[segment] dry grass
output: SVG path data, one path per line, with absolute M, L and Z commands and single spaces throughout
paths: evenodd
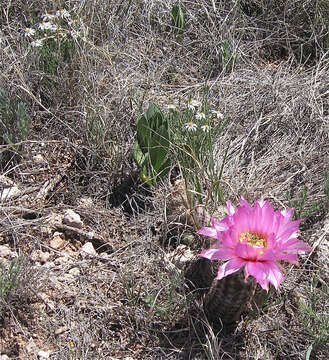
M 329 8 L 326 0 L 282 1 L 180 1 L 186 20 L 186 30 L 177 33 L 171 18 L 172 1 L 93 0 L 41 1 L 3 0 L 0 6 L 0 90 L 5 90 L 13 104 L 11 114 L 15 113 L 18 102 L 24 102 L 31 121 L 28 136 L 24 137 L 17 118 L 0 113 L 0 173 L 18 185 L 21 191 L 19 196 L 0 204 L 0 244 L 9 246 L 10 250 L 32 259 L 23 270 L 23 279 L 36 279 L 16 289 L 1 319 L 0 354 L 6 354 L 11 359 L 35 359 L 40 350 L 51 351 L 50 359 L 248 359 L 303 360 L 312 345 L 309 359 L 328 359 L 328 273 L 322 270 L 328 267 L 328 197 L 325 193 L 325 171 L 329 169 L 329 106 L 328 95 Z M 212 108 L 220 108 L 229 122 L 225 133 L 218 141 L 219 156 L 229 144 L 229 154 L 222 181 L 225 199 L 236 202 L 241 195 L 252 201 L 262 196 L 281 208 L 300 201 L 304 188 L 308 189 L 301 238 L 312 246 L 313 252 L 302 259 L 300 268 L 286 268 L 287 276 L 280 293 L 270 293 L 263 308 L 255 307 L 245 314 L 233 333 L 212 329 L 202 311 L 200 293 L 192 289 L 184 277 L 184 266 L 170 257 L 180 241 L 196 255 L 203 245 L 189 225 L 188 236 L 170 241 L 158 229 L 167 229 L 164 204 L 173 190 L 169 180 L 154 194 L 141 186 L 132 153 L 138 115 L 153 101 L 161 106 L 200 96 L 205 85 L 209 92 L 208 101 Z M 42 70 L 39 53 L 30 48 L 23 29 L 38 22 L 42 13 L 55 11 L 63 6 L 83 22 L 81 31 L 85 39 L 76 43 L 70 60 L 61 62 L 54 74 Z M 82 216 L 84 232 L 94 231 L 102 241 L 94 241 L 97 257 L 86 257 L 80 253 L 81 246 L 88 241 L 81 233 L 63 231 L 64 244 L 57 249 L 50 245 L 60 217 L 67 208 L 72 208 Z M 15 144 L 7 144 L 2 136 L 8 132 L 15 135 Z M 50 253 L 47 261 L 41 261 L 36 252 Z M 5 185 L 0 179 L 0 193 Z

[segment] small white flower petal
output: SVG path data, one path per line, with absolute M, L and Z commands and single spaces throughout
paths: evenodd
M 205 119 L 206 117 L 204 113 L 202 112 L 198 112 L 195 116 L 197 120 Z
M 208 133 L 210 130 L 210 126 L 206 124 L 202 126 L 201 125 L 201 129 L 206 133 Z
M 185 128 L 190 131 L 196 131 L 197 129 L 197 124 L 196 124 L 192 122 L 189 122 L 185 124 Z
M 195 107 L 199 107 L 201 106 L 201 102 L 197 100 L 192 99 L 191 101 L 190 99 L 189 105 Z
M 25 31 L 24 36 L 27 37 L 31 37 L 35 34 L 35 30 L 31 28 L 26 28 Z
M 59 17 L 66 18 L 70 18 L 71 16 L 69 12 L 65 9 L 61 9 L 57 11 L 56 14 Z
M 44 21 L 40 23 L 39 22 L 38 27 L 42 30 L 51 30 L 54 25 L 51 21 Z
M 217 118 L 218 119 L 223 119 L 224 117 L 224 115 L 218 110 L 213 110 L 211 111 Z
M 50 14 L 46 12 L 47 13 L 45 13 L 41 15 L 43 22 L 46 22 L 48 20 L 52 20 L 57 17 L 55 14 Z
M 31 44 L 32 47 L 41 47 L 43 45 L 43 41 L 40 39 L 39 39 L 32 41 Z
M 78 31 L 74 30 L 72 30 L 70 34 L 72 35 L 70 36 L 74 39 L 78 39 L 76 38 L 80 37 L 80 33 Z

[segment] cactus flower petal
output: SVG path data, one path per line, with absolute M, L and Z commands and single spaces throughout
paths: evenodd
M 286 261 L 298 266 L 298 255 L 311 251 L 310 246 L 298 239 L 299 226 L 302 220 L 292 220 L 294 209 L 275 211 L 270 203 L 261 199 L 257 200 L 254 207 L 243 198 L 240 199 L 240 207 L 236 207 L 229 202 L 227 203 L 228 215 L 224 220 L 213 218 L 211 227 L 205 227 L 199 230 L 198 234 L 217 239 L 215 243 L 208 249 L 202 251 L 200 256 L 211 260 L 217 260 L 228 261 L 219 267 L 217 279 L 219 280 L 243 268 L 246 279 L 250 276 L 254 277 L 259 285 L 264 289 L 268 291 L 270 282 L 277 290 L 284 279 L 284 273 L 278 261 Z

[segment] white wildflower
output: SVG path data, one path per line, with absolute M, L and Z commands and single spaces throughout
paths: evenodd
M 218 119 L 223 119 L 224 117 L 224 115 L 218 110 L 213 110 L 211 111 L 217 118 Z
M 210 126 L 206 124 L 202 126 L 201 125 L 201 129 L 206 133 L 208 133 L 210 130 Z
M 35 35 L 35 30 L 31 28 L 26 28 L 25 31 L 24 36 L 27 37 L 31 37 Z
M 48 20 L 52 20 L 56 18 L 57 16 L 53 14 L 50 14 L 46 12 L 47 13 L 45 13 L 41 15 L 43 22 L 46 22 Z
M 70 36 L 74 39 L 78 39 L 76 38 L 80 37 L 80 32 L 75 30 L 72 30 L 70 34 L 72 35 Z
M 191 121 L 185 124 L 185 128 L 190 131 L 196 131 L 197 129 L 197 124 L 196 124 Z
M 42 39 L 39 39 L 32 41 L 31 44 L 32 47 L 41 47 L 43 45 L 43 41 Z
M 58 17 L 65 18 L 70 18 L 71 16 L 69 12 L 65 9 L 61 9 L 57 11 L 56 14 Z
M 197 108 L 201 106 L 201 102 L 200 101 L 191 99 L 188 104 L 188 108 L 194 111 L 196 107 Z
M 46 23 L 45 21 L 43 22 L 38 24 L 38 27 L 42 30 L 52 30 L 52 29 L 54 25 L 51 21 L 47 21 Z
M 52 24 L 50 28 L 51 31 L 57 31 L 58 28 L 56 24 Z
M 197 120 L 205 119 L 206 117 L 204 113 L 202 112 L 198 112 L 195 116 Z

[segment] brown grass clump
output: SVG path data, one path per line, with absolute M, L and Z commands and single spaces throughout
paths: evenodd
M 185 27 L 175 28 L 172 13 L 174 1 L 80 0 L 53 1 L 3 0 L 0 6 L 0 196 L 0 256 L 7 269 L 11 261 L 19 256 L 25 259 L 19 283 L 1 305 L 0 355 L 13 359 L 33 359 L 48 354 L 50 359 L 259 359 L 328 359 L 328 273 L 328 250 L 329 168 L 328 35 L 329 9 L 326 1 L 180 1 Z M 152 101 L 164 109 L 169 104 L 185 104 L 189 97 L 200 99 L 206 88 L 210 110 L 220 108 L 229 123 L 216 144 L 218 159 L 229 148 L 221 184 L 225 199 L 236 203 L 241 195 L 251 201 L 263 196 L 278 207 L 295 207 L 300 218 L 304 218 L 300 237 L 311 245 L 313 252 L 302 257 L 300 268 L 285 267 L 286 279 L 279 293 L 269 292 L 263 305 L 252 304 L 232 331 L 212 328 L 202 310 L 202 291 L 192 286 L 188 272 L 205 242 L 196 235 L 197 228 L 210 217 L 203 208 L 198 227 L 192 220 L 188 202 L 173 198 L 180 180 L 176 167 L 155 191 L 142 185 L 133 157 L 137 118 Z M 63 45 L 49 52 L 30 46 L 30 38 L 23 36 L 27 26 L 36 29 L 43 13 L 54 13 L 65 7 L 79 26 L 79 37 L 71 41 L 66 54 Z M 82 225 L 76 228 L 62 221 L 68 208 L 80 215 Z M 209 208 L 219 213 L 209 199 Z

